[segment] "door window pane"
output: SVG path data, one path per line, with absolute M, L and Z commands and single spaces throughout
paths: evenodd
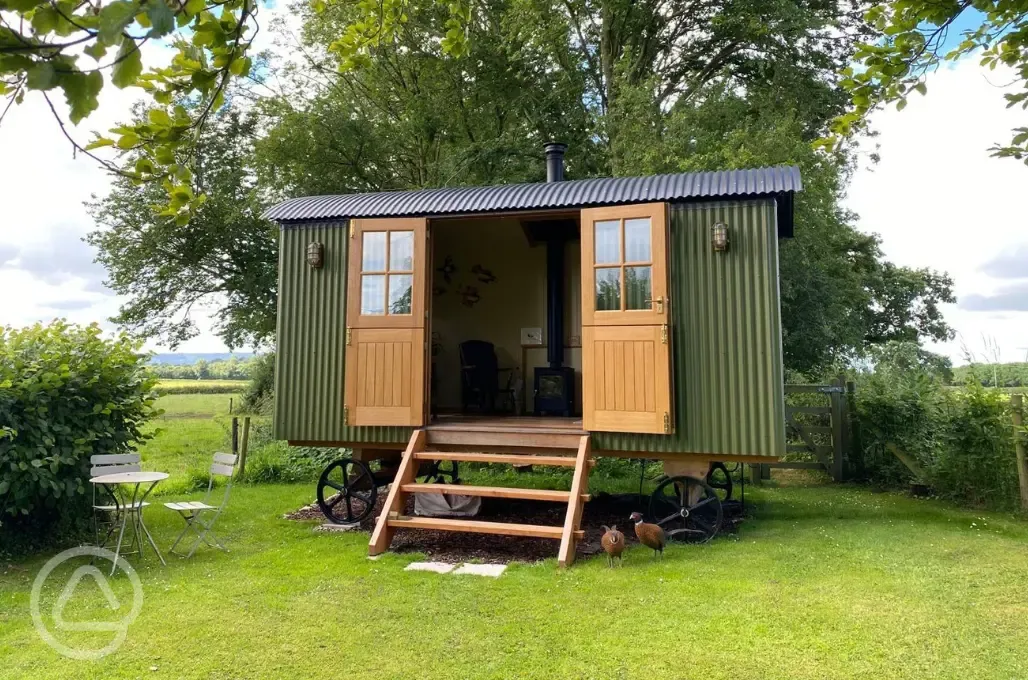
M 598 221 L 594 223 L 595 237 L 595 264 L 601 264 L 620 263 L 620 220 L 608 220 L 606 221 Z
M 412 275 L 391 275 L 388 277 L 389 291 L 389 314 L 411 314 L 412 300 Z
M 364 232 L 363 236 L 362 251 L 362 271 L 370 271 L 381 272 L 386 270 L 386 232 Z
M 621 267 L 595 268 L 596 306 L 596 311 L 619 311 L 621 307 L 620 275 L 621 271 Z
M 414 233 L 411 231 L 394 231 L 389 234 L 390 240 L 389 269 L 392 271 L 413 271 L 413 259 Z
M 651 277 L 651 267 L 625 267 L 626 310 L 648 310 L 652 309 L 651 297 L 652 293 Z
M 651 262 L 651 224 L 649 218 L 625 219 L 625 247 L 626 253 L 625 262 Z
M 364 275 L 361 279 L 361 315 L 385 315 L 385 281 L 386 277 L 383 275 Z

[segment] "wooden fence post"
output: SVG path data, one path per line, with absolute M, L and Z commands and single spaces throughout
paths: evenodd
M 250 428 L 250 416 L 245 416 L 243 422 L 242 440 L 239 454 L 237 478 L 243 478 L 245 474 L 245 468 L 248 449 L 248 443 Z
M 1028 467 L 1026 467 L 1026 455 L 1022 429 L 1023 425 L 1023 416 L 1022 412 L 1023 400 L 1021 394 L 1013 394 L 1010 399 L 1012 411 L 1012 417 L 1014 429 L 1014 437 L 1021 505 L 1023 510 L 1028 510 Z
M 856 414 L 856 404 L 855 385 L 854 381 L 847 381 L 846 386 L 846 417 L 847 433 L 846 438 L 847 448 L 846 452 L 848 465 L 848 475 L 851 479 L 855 476 L 862 477 L 864 473 L 864 464 L 862 442 L 860 432 L 860 424 Z
M 830 394 L 831 400 L 831 416 L 833 455 L 832 464 L 832 476 L 834 481 L 839 482 L 845 481 L 845 461 L 844 430 L 843 426 L 844 412 L 842 406 L 844 397 L 845 383 L 844 377 L 840 375 L 832 384 L 833 390 Z
M 238 418 L 233 416 L 231 423 L 231 451 L 233 455 L 238 455 L 239 450 L 239 441 Z

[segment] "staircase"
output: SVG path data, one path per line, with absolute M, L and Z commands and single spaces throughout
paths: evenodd
M 369 555 L 377 555 L 389 549 L 396 528 L 495 534 L 560 540 L 558 559 L 560 566 L 567 567 L 573 562 L 577 543 L 585 534 L 579 527 L 585 502 L 590 499 L 587 493 L 589 469 L 596 464 L 591 456 L 590 439 L 587 432 L 557 428 L 462 424 L 458 426 L 431 426 L 414 432 L 404 452 L 402 460 L 369 544 Z M 568 504 L 564 526 L 533 525 L 452 518 L 411 517 L 402 515 L 411 493 L 457 494 L 494 498 L 524 499 Z M 449 461 L 568 467 L 574 468 L 571 490 L 567 491 L 445 484 L 416 484 L 416 475 L 420 463 L 425 461 Z

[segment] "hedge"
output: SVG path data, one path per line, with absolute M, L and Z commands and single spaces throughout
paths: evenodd
M 70 513 L 84 514 L 82 506 L 88 490 L 89 459 L 93 454 L 124 454 L 149 437 L 141 428 L 154 413 L 156 379 L 146 368 L 147 356 L 139 352 L 140 344 L 124 334 L 106 338 L 97 324 L 82 327 L 59 320 L 45 326 L 40 324 L 22 329 L 0 328 L 0 449 L 0 519 L 6 531 L 58 521 Z

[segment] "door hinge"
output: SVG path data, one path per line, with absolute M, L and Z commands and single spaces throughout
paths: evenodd
M 668 342 L 668 325 L 664 323 L 661 327 L 661 343 L 666 345 Z
M 350 346 L 352 342 L 352 327 L 346 327 L 345 344 L 348 346 Z
M 343 422 L 344 426 L 349 426 L 349 410 L 348 406 L 344 405 L 343 414 Z
M 671 434 L 671 424 L 669 412 L 665 411 L 663 417 L 663 430 L 665 434 Z

